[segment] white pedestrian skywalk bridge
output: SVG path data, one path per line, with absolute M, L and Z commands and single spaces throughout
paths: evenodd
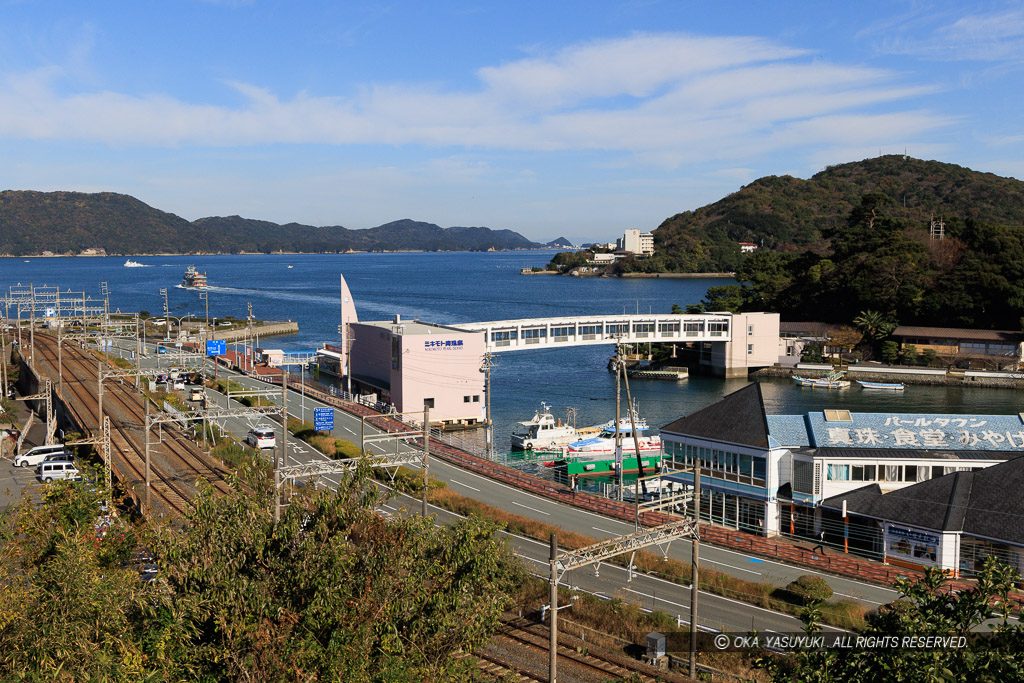
M 658 314 L 569 316 L 455 324 L 451 326 L 462 330 L 486 333 L 485 350 L 492 353 L 555 347 L 647 342 L 729 342 L 732 338 L 733 313 L 724 312 L 696 314 Z

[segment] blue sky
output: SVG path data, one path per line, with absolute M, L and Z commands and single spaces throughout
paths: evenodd
M 764 174 L 809 176 L 827 166 L 885 153 L 903 153 L 1024 179 L 1024 7 L 1021 3 L 827 2 L 695 2 L 658 0 L 565 2 L 334 2 L 215 0 L 47 2 L 0 0 L 0 189 L 121 191 L 188 219 L 231 214 L 276 221 L 365 228 L 402 218 L 516 230 L 533 239 L 606 240 L 633 226 L 649 231 L 673 214 L 717 200 Z

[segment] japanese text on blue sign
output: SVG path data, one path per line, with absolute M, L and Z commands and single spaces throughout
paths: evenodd
M 447 350 L 456 349 L 463 347 L 463 340 L 427 340 L 425 343 L 425 348 L 428 349 L 443 348 Z

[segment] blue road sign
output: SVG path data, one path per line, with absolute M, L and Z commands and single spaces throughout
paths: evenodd
M 224 355 L 226 352 L 226 340 L 207 340 L 206 345 L 206 355 L 213 356 Z
M 314 427 L 316 431 L 331 431 L 334 427 L 334 409 L 329 407 L 314 408 Z

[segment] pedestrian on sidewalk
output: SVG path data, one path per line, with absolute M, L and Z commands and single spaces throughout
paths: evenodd
M 819 536 L 819 543 L 811 550 L 814 552 L 820 549 L 821 554 L 824 555 L 825 553 L 824 545 L 825 541 L 825 529 L 821 529 Z

